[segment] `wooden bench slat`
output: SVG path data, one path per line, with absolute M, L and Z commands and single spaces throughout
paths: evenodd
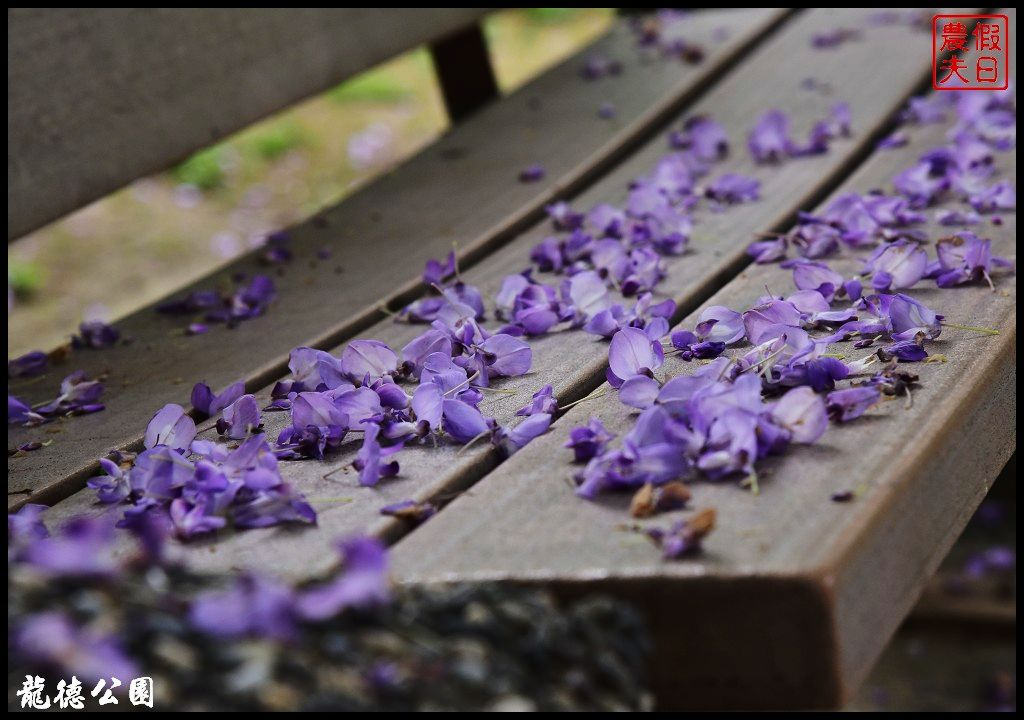
M 629 496 L 604 496 L 594 503 L 579 499 L 568 485 L 571 455 L 562 447 L 571 428 L 595 415 L 620 435 L 634 425 L 630 414 L 613 393 L 582 403 L 556 422 L 549 434 L 535 441 L 395 547 L 395 574 L 405 583 L 495 579 L 546 584 L 570 596 L 591 592 L 610 592 L 634 601 L 645 611 L 657 644 L 652 675 L 659 702 L 671 708 L 793 708 L 841 705 L 859 685 L 1016 447 L 1015 275 L 997 274 L 995 293 L 983 284 L 940 290 L 927 280 L 908 292 L 954 323 L 999 329 L 994 338 L 947 327 L 928 351 L 946 356 L 949 362 L 906 365 L 922 379 L 909 408 L 901 398 L 884 402 L 856 421 L 831 427 L 819 442 L 761 462 L 759 497 L 730 482 L 692 484 L 694 508 L 715 507 L 718 521 L 701 554 L 683 561 L 665 561 L 644 536 L 617 530 L 628 518 Z M 943 143 L 949 124 L 912 129 L 913 143 L 900 151 L 878 151 L 834 195 L 890 186 L 891 178 L 925 151 Z M 704 304 L 749 308 L 767 287 L 780 294 L 792 289 L 791 272 L 772 265 L 750 267 Z M 993 240 L 993 254 L 1015 254 L 1015 212 L 1000 213 L 1004 224 L 969 228 Z M 860 259 L 849 254 L 828 264 L 847 277 L 860 270 Z M 846 341 L 828 349 L 852 359 L 869 354 Z M 696 367 L 674 359 L 666 364 L 668 376 L 692 373 Z M 1014 151 L 998 157 L 1000 169 L 1014 179 Z M 832 492 L 859 491 L 852 503 L 830 502 Z M 953 230 L 931 223 L 927 229 L 932 239 L 948 235 Z M 649 524 L 663 527 L 687 512 L 660 516 Z M 700 313 L 696 310 L 681 326 L 692 329 Z
M 713 291 L 717 281 L 734 273 L 753 231 L 783 229 L 795 213 L 844 177 L 849 162 L 872 144 L 871 137 L 925 75 L 929 61 L 908 44 L 893 56 L 894 72 L 884 77 L 865 78 L 842 97 L 819 97 L 799 88 L 804 70 L 813 60 L 818 78 L 839 85 L 851 63 L 863 63 L 906 30 L 899 28 L 880 30 L 873 40 L 851 45 L 841 53 L 823 53 L 810 48 L 810 35 L 843 24 L 854 25 L 866 15 L 863 11 L 813 11 L 786 26 L 686 113 L 706 114 L 725 124 L 734 146 L 733 154 L 713 173 L 743 172 L 762 179 L 763 199 L 719 213 L 701 212 L 697 214 L 690 255 L 667 259 L 668 278 L 659 285 L 681 303 L 680 317 Z M 408 447 L 397 456 L 402 468 L 401 475 L 372 489 L 359 487 L 354 473 L 342 470 L 352 459 L 358 443 L 326 463 L 310 462 L 284 463 L 281 474 L 305 493 L 319 512 L 318 528 L 247 531 L 183 547 L 191 563 L 212 569 L 263 567 L 273 557 L 275 572 L 297 580 L 324 572 L 335 561 L 329 547 L 337 536 L 369 531 L 392 540 L 409 529 L 405 522 L 379 516 L 381 506 L 407 498 L 436 499 L 462 490 L 491 469 L 498 459 L 480 447 L 460 453 L 457 447 Z M 608 344 L 579 331 L 555 333 L 529 341 L 535 357 L 531 374 L 504 382 L 499 387 L 517 390 L 514 397 L 488 396 L 480 408 L 505 425 L 536 390 L 551 382 L 561 405 L 583 396 L 603 381 Z M 754 118 L 769 105 L 793 108 L 794 133 L 801 136 L 838 99 L 848 100 L 854 110 L 854 138 L 836 142 L 827 154 L 770 167 L 754 166 L 743 143 Z M 666 151 L 665 139 L 659 135 L 573 202 L 583 210 L 599 202 L 622 203 L 630 180 L 646 172 Z M 463 275 L 490 299 L 505 275 L 523 269 L 531 247 L 551 231 L 546 221 L 506 246 Z M 423 331 L 424 327 L 387 321 L 367 330 L 365 337 L 379 338 L 397 349 Z M 48 516 L 55 519 L 82 512 L 100 512 L 88 490 L 54 506 Z M 282 414 L 264 414 L 267 435 L 274 438 L 287 420 Z M 764 82 L 767 67 L 788 79 L 776 85 Z
M 408 162 L 312 220 L 289 231 L 294 260 L 276 272 L 258 263 L 259 253 L 252 253 L 193 285 L 188 290 L 228 285 L 234 273 L 269 273 L 278 285 L 278 298 L 263 317 L 251 320 L 230 331 L 217 325 L 208 335 L 182 337 L 185 318 L 159 315 L 150 306 L 114 324 L 134 343 L 99 351 L 79 352 L 41 377 L 9 382 L 9 392 L 34 404 L 49 399 L 65 374 L 81 368 L 91 377 L 107 372 L 104 412 L 34 429 L 8 428 L 8 447 L 53 439 L 53 446 L 9 462 L 9 508 L 31 501 L 52 503 L 81 487 L 102 454 L 138 441 L 154 411 L 169 401 L 187 404 L 192 383 L 203 380 L 218 389 L 242 378 L 255 389 L 286 373 L 287 352 L 299 345 L 330 347 L 384 317 L 380 305 L 421 291 L 420 273 L 427 258 L 444 256 L 457 241 L 464 266 L 484 256 L 513 230 L 540 216 L 544 203 L 591 177 L 688 97 L 706 86 L 740 52 L 786 14 L 777 10 L 723 10 L 693 14 L 690 33 L 704 41 L 719 26 L 731 29 L 728 39 L 708 46 L 705 62 L 693 66 L 641 52 L 625 20 L 600 41 L 498 102 L 484 108 Z M 582 59 L 595 52 L 621 61 L 622 73 L 592 82 L 580 78 Z M 548 170 L 545 179 L 528 185 L 517 181 L 519 170 L 538 161 Z M 612 122 L 596 115 L 602 102 L 613 102 L 619 114 Z M 333 252 L 329 261 L 314 261 L 321 247 Z
M 487 8 L 390 9 L 380 8 L 309 9 L 250 8 L 156 9 L 61 9 L 24 8 L 8 10 L 9 186 L 8 238 L 13 240 L 142 176 L 161 170 L 191 153 L 263 117 L 402 52 L 454 32 L 481 19 Z

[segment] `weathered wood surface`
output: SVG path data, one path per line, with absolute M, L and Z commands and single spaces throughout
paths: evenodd
M 926 74 L 929 60 L 908 44 L 892 51 L 892 74 L 869 78 L 827 98 L 799 87 L 809 65 L 815 64 L 815 77 L 839 87 L 851 63 L 864 63 L 907 32 L 903 27 L 880 30 L 873 40 L 848 45 L 839 52 L 822 52 L 811 49 L 810 35 L 842 25 L 855 25 L 867 14 L 863 11 L 814 11 L 795 19 L 685 113 L 706 114 L 726 125 L 735 151 L 713 173 L 742 172 L 762 179 L 762 200 L 717 213 L 698 211 L 689 254 L 667 260 L 668 276 L 660 286 L 680 303 L 680 318 L 727 280 L 744 261 L 744 250 L 753 232 L 784 229 L 794 214 L 840 182 L 860 153 L 873 147 L 872 137 Z M 358 441 L 328 462 L 284 463 L 281 474 L 310 498 L 319 513 L 318 527 L 248 531 L 189 544 L 182 549 L 194 565 L 215 569 L 266 567 L 294 580 L 325 572 L 336 561 L 331 542 L 339 536 L 368 531 L 392 540 L 410 529 L 404 521 L 379 516 L 381 506 L 404 499 L 444 499 L 464 489 L 495 466 L 499 458 L 482 446 L 461 453 L 457 447 L 409 447 L 396 456 L 403 468 L 399 477 L 372 488 L 359 488 L 355 472 L 346 469 L 358 446 Z M 488 396 L 480 408 L 506 425 L 534 392 L 550 382 L 561 404 L 580 398 L 603 382 L 608 344 L 578 331 L 556 333 L 530 340 L 534 355 L 532 373 L 497 385 L 516 394 Z M 853 138 L 836 142 L 827 154 L 767 167 L 754 166 L 745 148 L 746 135 L 757 116 L 770 106 L 793 108 L 794 133 L 801 136 L 838 100 L 849 100 L 854 112 Z M 659 135 L 573 202 L 584 210 L 599 202 L 623 203 L 629 181 L 649 170 L 668 150 L 663 136 Z M 463 274 L 466 281 L 479 287 L 485 298 L 491 298 L 506 274 L 523 269 L 531 247 L 551 231 L 544 222 Z M 387 321 L 367 330 L 364 337 L 381 339 L 398 349 L 425 328 Z M 100 512 L 88 490 L 55 506 L 48 516 L 55 519 L 82 512 Z M 265 414 L 268 437 L 275 437 L 288 418 L 280 414 Z M 776 84 L 765 84 L 765 68 L 772 68 L 782 80 Z M 544 458 L 544 465 L 561 467 L 561 451 Z
M 716 507 L 718 522 L 699 557 L 668 563 L 643 535 L 618 530 L 628 518 L 628 494 L 589 502 L 576 497 L 569 483 L 571 454 L 562 447 L 571 428 L 595 415 L 620 435 L 633 426 L 632 416 L 612 392 L 576 406 L 539 438 L 398 544 L 394 553 L 395 574 L 407 583 L 494 579 L 551 585 L 568 595 L 604 590 L 630 599 L 645 609 L 657 644 L 651 671 L 660 703 L 667 707 L 800 708 L 841 705 L 858 686 L 1014 450 L 1016 441 L 1016 277 L 1004 274 L 996 277 L 996 293 L 983 284 L 941 290 L 926 280 L 909 292 L 954 323 L 999 329 L 997 337 L 947 328 L 929 352 L 946 355 L 948 362 L 906 366 L 922 377 L 909 408 L 902 398 L 880 403 L 860 420 L 831 428 L 817 445 L 796 448 L 762 463 L 760 496 L 729 482 L 693 484 L 692 508 Z M 947 125 L 913 128 L 913 143 L 901 151 L 878 151 L 835 194 L 890 187 L 890 179 L 925 150 L 943 143 Z M 739 309 L 750 307 L 767 287 L 782 294 L 792 287 L 790 272 L 775 265 L 749 267 L 707 302 Z M 1009 212 L 1000 227 L 987 223 L 974 229 L 993 240 L 994 254 L 1015 255 L 1015 213 Z M 860 270 L 860 258 L 849 253 L 828 263 L 847 277 Z M 696 366 L 674 359 L 663 368 L 668 376 L 692 373 Z M 851 359 L 868 354 L 846 342 L 828 348 Z M 998 158 L 1005 178 L 1015 176 L 1015 151 Z M 852 503 L 830 502 L 832 492 L 857 491 Z M 676 512 L 647 522 L 658 527 L 690 512 Z M 926 228 L 933 240 L 951 231 L 932 223 Z M 699 313 L 694 312 L 682 325 L 692 328 Z
M 719 27 L 728 27 L 729 38 L 709 46 L 705 62 L 692 66 L 640 51 L 625 20 L 589 49 L 537 78 L 505 99 L 482 109 L 410 161 L 315 218 L 289 231 L 293 262 L 276 269 L 259 264 L 260 252 L 252 253 L 182 291 L 227 286 L 235 273 L 269 273 L 278 285 L 278 297 L 265 316 L 245 322 L 231 331 L 217 325 L 208 335 L 183 337 L 186 318 L 158 315 L 150 306 L 114 324 L 134 342 L 101 351 L 79 352 L 41 377 L 9 382 L 9 392 L 34 404 L 51 398 L 64 375 L 81 368 L 91 377 L 106 374 L 105 411 L 34 429 L 8 428 L 9 448 L 26 442 L 55 440 L 51 447 L 8 462 L 10 508 L 28 501 L 52 503 L 81 487 L 105 452 L 137 442 L 154 411 L 169 401 L 187 405 L 192 384 L 203 379 L 216 389 L 242 378 L 255 389 L 284 374 L 288 351 L 299 344 L 328 348 L 382 318 L 381 304 L 412 296 L 422 288 L 419 276 L 426 259 L 443 256 L 457 243 L 465 267 L 508 239 L 510 232 L 538 218 L 544 204 L 589 180 L 692 95 L 704 89 L 751 42 L 757 39 L 786 14 L 778 10 L 722 11 L 695 13 L 689 20 L 691 36 L 705 40 Z M 622 73 L 591 82 L 579 77 L 584 58 L 594 52 L 622 61 Z M 517 181 L 519 170 L 538 161 L 548 170 L 544 180 L 526 185 Z M 596 111 L 603 102 L 613 102 L 619 114 L 611 121 L 599 118 Z M 331 252 L 330 260 L 316 261 L 317 252 L 324 247 Z
M 478 20 L 487 8 L 390 9 L 380 8 L 308 9 L 231 9 L 63 9 L 23 8 L 8 11 L 8 206 L 9 241 L 96 199 L 139 177 L 163 169 L 191 153 L 271 113 L 413 47 L 440 38 Z

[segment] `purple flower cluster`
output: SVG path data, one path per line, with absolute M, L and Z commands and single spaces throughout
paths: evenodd
M 635 19 L 631 27 L 638 46 L 655 50 L 664 57 L 674 58 L 689 64 L 697 64 L 703 60 L 705 54 L 702 47 L 685 38 L 687 11 L 672 9 L 662 9 L 653 15 Z
M 700 476 L 716 479 L 730 476 L 753 477 L 755 460 L 782 452 L 790 442 L 813 443 L 827 428 L 826 404 L 808 387 L 791 387 L 777 401 L 767 402 L 762 398 L 762 382 L 757 372 L 737 372 L 725 358 L 717 359 L 690 376 L 678 376 L 664 383 L 645 376 L 636 376 L 620 386 L 620 399 L 631 407 L 643 406 L 635 427 L 624 436 L 620 448 L 593 445 L 594 455 L 588 459 L 573 437 L 578 459 L 587 459 L 587 465 L 577 474 L 578 494 L 589 499 L 607 490 L 635 490 L 649 483 L 656 486 L 675 480 Z M 629 386 L 642 377 L 642 392 Z
M 498 379 L 528 373 L 533 356 L 521 329 L 492 333 L 480 326 L 485 311 L 479 291 L 459 280 L 454 252 L 443 261 L 428 261 L 422 278 L 437 292 L 407 307 L 402 315 L 410 321 L 429 323 L 430 327 L 397 353 L 384 343 L 372 339 L 351 341 L 338 357 L 314 348 L 296 347 L 289 356 L 290 378 L 276 384 L 268 410 L 289 412 L 291 422 L 271 445 L 260 432 L 263 416 L 255 398 L 238 382 L 217 393 L 202 381 L 193 387 L 191 401 L 197 417 L 217 417 L 216 430 L 227 442 L 196 440 L 196 424 L 180 405 L 170 404 L 158 411 L 147 427 L 144 451 L 134 458 L 101 459 L 104 475 L 88 481 L 103 503 L 129 502 L 121 527 L 125 527 L 138 516 L 158 510 L 169 518 L 179 537 L 185 539 L 219 530 L 229 524 L 236 528 L 265 527 L 287 522 L 316 523 L 316 513 L 303 498 L 280 478 L 278 461 L 318 458 L 338 449 L 349 433 L 362 433 L 362 444 L 353 462 L 363 486 L 372 486 L 398 473 L 399 465 L 392 457 L 407 444 L 448 440 L 464 445 L 484 438 L 509 454 L 547 430 L 556 409 L 550 386 L 541 390 L 520 414 L 527 418 L 512 428 L 503 428 L 478 410 L 485 389 Z M 31 410 L 12 403 L 10 413 L 25 420 Z M 430 514 L 425 506 L 415 509 L 422 520 Z M 394 508 L 394 512 L 409 514 L 410 508 Z
M 120 338 L 120 331 L 113 327 L 97 320 L 98 321 L 82 322 L 79 327 L 79 334 L 72 337 L 71 342 L 73 347 L 77 349 L 86 348 L 99 349 L 113 346 Z
M 384 604 L 390 601 L 387 551 L 378 540 L 359 537 L 338 543 L 344 570 L 329 581 L 306 588 L 296 589 L 270 578 L 248 574 L 237 578 L 232 587 L 222 591 L 208 591 L 199 595 L 191 605 L 189 616 L 190 623 L 199 631 L 216 637 L 231 638 L 252 636 L 286 640 L 296 637 L 301 623 L 325 621 L 348 609 Z
M 605 491 L 654 489 L 681 480 L 738 478 L 757 489 L 756 461 L 785 451 L 791 443 L 816 443 L 830 422 L 847 422 L 859 417 L 885 395 L 905 394 L 917 377 L 896 371 L 894 361 L 918 361 L 927 356 L 923 345 L 940 334 L 942 317 L 907 295 L 878 293 L 861 297 L 859 285 L 849 283 L 823 263 L 802 261 L 792 267 L 796 291 L 787 298 L 764 296 L 743 313 L 717 305 L 704 309 L 695 329 L 672 332 L 670 349 L 685 361 L 718 357 L 692 374 L 662 380 L 656 373 L 664 363 L 665 347 L 640 329 L 626 326 L 614 333 L 609 350 L 608 379 L 623 404 L 640 410 L 635 427 L 623 436 L 620 447 L 611 447 L 613 437 L 596 418 L 572 430 L 566 446 L 574 451 L 576 463 L 586 463 L 576 476 L 578 494 L 589 499 Z M 669 529 L 645 530 L 664 550 L 666 557 L 678 557 L 696 547 L 697 535 L 685 520 Z M 862 348 L 884 337 L 888 344 L 861 360 L 848 363 L 825 354 L 827 344 L 856 335 Z M 719 356 L 727 346 L 746 342 L 751 348 L 730 360 Z M 851 306 L 834 310 L 832 301 L 848 296 Z M 870 375 L 870 366 L 880 360 L 890 362 L 881 371 Z M 849 387 L 836 390 L 836 382 L 860 377 Z
M 832 108 L 828 116 L 815 124 L 806 143 L 802 144 L 792 139 L 790 135 L 790 122 L 788 116 L 780 110 L 776 109 L 769 110 L 758 120 L 748 136 L 748 148 L 754 160 L 759 163 L 776 163 L 788 158 L 821 154 L 827 152 L 830 141 L 836 138 L 849 136 L 851 121 L 849 106 L 845 103 L 838 103 Z
M 1015 114 L 1009 97 L 998 93 L 973 94 L 960 92 L 952 103 L 939 93 L 937 98 L 912 100 L 906 115 L 909 121 L 921 123 L 945 118 L 948 111 L 956 111 L 959 118 L 951 134 L 951 143 L 925 153 L 919 162 L 896 175 L 893 182 L 897 194 L 889 195 L 877 190 L 864 195 L 852 193 L 837 198 L 819 214 L 801 213 L 797 227 L 788 234 L 752 243 L 747 251 L 759 264 L 783 260 L 791 244 L 802 257 L 813 260 L 836 254 L 844 247 L 852 249 L 875 247 L 874 252 L 865 259 L 862 275 L 875 291 L 888 292 L 910 288 L 923 279 L 933 279 L 940 288 L 983 280 L 992 285 L 992 268 L 1013 268 L 1013 261 L 991 255 L 990 241 L 965 230 L 935 243 L 937 257 L 933 261 L 926 250 L 927 236 L 916 226 L 928 221 L 922 209 L 953 194 L 973 209 L 938 211 L 936 220 L 946 226 L 972 225 L 980 221 L 982 213 L 1015 209 L 1015 189 L 1007 181 L 992 181 L 994 153 L 1012 148 L 1015 143 Z
M 571 431 L 567 445 L 583 468 L 576 475 L 577 493 L 587 499 L 609 490 L 636 490 L 633 504 L 659 511 L 650 501 L 653 489 L 669 487 L 681 480 L 739 478 L 756 489 L 756 461 L 784 451 L 790 443 L 815 443 L 831 421 L 843 423 L 859 418 L 884 396 L 907 395 L 918 379 L 897 364 L 927 359 L 926 344 L 940 335 L 943 317 L 902 291 L 927 278 L 942 287 L 990 280 L 993 267 L 1013 268 L 1012 262 L 991 255 L 991 242 L 965 230 L 936 242 L 937 259 L 931 260 L 924 246 L 929 238 L 914 226 L 927 220 L 920 210 L 953 189 L 974 208 L 965 215 L 943 215 L 944 225 L 974 224 L 981 212 L 1015 207 L 1015 194 L 1006 182 L 985 187 L 979 180 L 993 175 L 992 152 L 1012 147 L 1005 96 L 961 97 L 953 144 L 927 154 L 920 165 L 897 176 L 895 196 L 877 192 L 840 196 L 817 215 L 803 213 L 794 231 L 753 243 L 748 252 L 758 262 L 783 261 L 791 244 L 801 257 L 782 263 L 791 270 L 796 291 L 786 297 L 766 295 L 742 312 L 716 305 L 703 310 L 694 329 L 673 331 L 668 347 L 660 342 L 666 331 L 661 324 L 652 332 L 639 308 L 631 316 L 602 309 L 605 298 L 596 290 L 587 296 L 599 310 L 590 322 L 600 335 L 611 336 L 608 379 L 623 405 L 640 410 L 635 426 L 613 447 L 614 436 L 595 418 Z M 757 161 L 770 161 L 809 152 L 790 141 L 786 116 L 772 110 L 759 121 L 748 143 Z M 714 520 L 691 518 L 667 528 L 642 529 L 672 558 L 694 549 Z M 859 277 L 846 278 L 821 260 L 843 249 L 871 248 Z M 686 361 L 716 358 L 691 375 L 658 377 L 667 351 Z M 854 362 L 826 355 L 828 344 L 847 339 L 860 349 L 879 343 L 876 352 Z M 848 132 L 848 111 L 839 107 L 817 136 L 825 139 Z M 750 348 L 729 359 L 720 356 L 727 347 L 744 343 Z M 929 117 L 930 106 L 912 102 L 914 118 Z M 578 246 L 563 242 L 562 267 L 576 261 L 563 250 Z M 675 146 L 693 149 L 698 142 L 678 136 Z M 572 221 L 575 233 L 588 220 Z M 564 211 L 556 220 L 568 224 Z
M 136 677 L 140 670 L 115 635 L 108 632 L 80 626 L 67 613 L 59 611 L 43 611 L 31 615 L 24 619 L 16 629 L 11 639 L 23 657 L 40 664 L 61 667 L 70 674 L 91 684 L 102 678 L 115 677 Z
M 196 439 L 196 424 L 180 405 L 169 404 L 156 413 L 147 428 L 144 442 L 145 450 L 134 457 L 121 456 L 100 459 L 104 474 L 87 481 L 102 503 L 129 503 L 118 527 L 131 527 L 143 516 L 154 514 L 168 518 L 178 536 L 185 539 L 214 532 L 230 524 L 237 528 L 265 527 L 289 522 L 316 523 L 316 513 L 302 497 L 281 479 L 274 450 L 261 434 L 249 434 L 259 427 L 259 412 L 252 395 L 241 395 L 222 408 L 223 416 L 217 428 L 231 439 L 244 439 L 235 447 L 220 443 Z
M 653 335 L 666 332 L 675 307 L 671 300 L 656 303 L 650 293 L 665 276 L 664 257 L 685 253 L 693 225 L 690 213 L 703 198 L 715 209 L 759 198 L 759 181 L 735 174 L 725 174 L 704 185 L 700 181 L 728 152 L 728 139 L 722 127 L 706 117 L 694 117 L 669 136 L 674 152 L 664 157 L 649 174 L 635 179 L 630 185 L 628 198 L 622 208 L 600 203 L 583 214 L 562 201 L 547 208 L 557 234 L 544 239 L 530 251 L 534 268 L 506 278 L 496 300 L 498 316 L 511 324 L 505 330 L 514 334 L 539 335 L 561 323 L 606 337 L 625 326 L 644 328 Z M 565 276 L 558 286 L 544 284 L 533 276 L 533 270 Z M 611 291 L 639 299 L 631 311 L 614 302 Z
M 302 625 L 331 619 L 349 608 L 366 608 L 391 601 L 386 548 L 376 539 L 357 537 L 338 543 L 342 564 L 341 572 L 320 583 L 297 589 L 268 577 L 247 574 L 235 579 L 228 589 L 207 590 L 197 595 L 188 608 L 188 623 L 194 631 L 216 638 L 262 637 L 279 640 L 295 639 Z M 52 536 L 41 519 L 46 507 L 30 504 L 8 517 L 8 564 L 18 572 L 38 575 L 40 580 L 103 584 L 129 572 L 167 569 L 171 566 L 163 551 L 169 526 L 164 516 L 147 511 L 134 515 L 127 526 L 136 538 L 140 554 L 121 559 L 115 554 L 114 529 L 104 518 L 73 517 Z M 131 677 L 139 674 L 125 646 L 107 630 L 82 626 L 65 612 L 43 609 L 19 621 L 12 638 L 20 653 L 33 662 L 60 667 L 91 680 L 102 677 Z
M 483 315 L 483 303 L 476 289 L 459 282 L 441 289 L 437 305 L 430 308 L 431 327 L 405 346 L 400 355 L 378 340 L 351 341 L 339 357 L 311 348 L 295 348 L 290 357 L 291 380 L 280 383 L 273 390 L 274 409 L 288 409 L 292 423 L 277 437 L 277 456 L 284 459 L 319 458 L 339 447 L 349 432 L 363 432 L 363 441 L 354 464 L 365 487 L 375 485 L 383 478 L 397 475 L 399 464 L 390 458 L 407 444 L 450 440 L 463 445 L 485 438 L 511 452 L 520 447 L 539 426 L 525 423 L 510 432 L 478 410 L 484 392 L 497 378 L 521 375 L 529 371 L 533 356 L 528 344 L 511 333 L 489 333 L 476 320 Z M 455 260 L 451 257 L 448 264 L 428 263 L 426 274 L 433 280 L 444 280 Z M 417 307 L 407 307 L 406 317 L 426 320 L 427 310 L 421 300 Z M 409 393 L 402 384 L 416 383 Z
M 79 370 L 62 379 L 59 396 L 51 401 L 32 407 L 16 396 L 8 395 L 8 424 L 18 424 L 26 426 L 34 426 L 55 420 L 59 417 L 94 413 L 102 410 L 106 407 L 99 400 L 105 388 L 101 381 L 88 379 L 83 371 Z
M 233 291 L 226 293 L 215 290 L 196 290 L 180 299 L 163 303 L 157 306 L 157 312 L 168 314 L 193 316 L 201 314 L 204 321 L 210 323 L 222 323 L 232 328 L 242 322 L 262 315 L 276 295 L 276 288 L 273 280 L 264 275 L 256 275 L 247 281 L 244 276 L 234 278 L 236 286 Z M 188 334 L 203 334 L 209 329 L 204 323 L 189 323 Z

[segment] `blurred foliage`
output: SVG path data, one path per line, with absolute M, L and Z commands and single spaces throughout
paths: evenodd
M 528 19 L 532 22 L 547 23 L 559 23 L 571 20 L 573 16 L 578 14 L 584 9 L 578 8 L 526 8 L 523 12 Z
M 42 271 L 36 263 L 13 260 L 9 260 L 8 267 L 8 280 L 9 286 L 19 300 L 29 299 L 41 286 L 43 282 L 43 276 Z
M 224 175 L 221 165 L 222 148 L 215 146 L 194 154 L 171 171 L 173 176 L 178 182 L 192 185 L 204 191 L 213 190 L 222 184 Z
M 333 101 L 343 104 L 354 102 L 393 102 L 407 98 L 409 94 L 409 89 L 400 84 L 394 77 L 383 73 L 371 72 L 358 76 L 351 80 L 340 84 L 326 93 Z
M 305 141 L 302 131 L 294 121 L 284 121 L 253 137 L 253 146 L 257 155 L 264 160 L 272 160 L 277 158 L 289 151 L 297 148 L 303 145 Z

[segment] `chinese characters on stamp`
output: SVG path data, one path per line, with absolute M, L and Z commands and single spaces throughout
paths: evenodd
M 1008 17 L 1004 15 L 939 15 L 933 17 L 932 33 L 933 49 L 933 90 L 1003 90 L 1009 87 L 1009 56 L 1010 30 Z

